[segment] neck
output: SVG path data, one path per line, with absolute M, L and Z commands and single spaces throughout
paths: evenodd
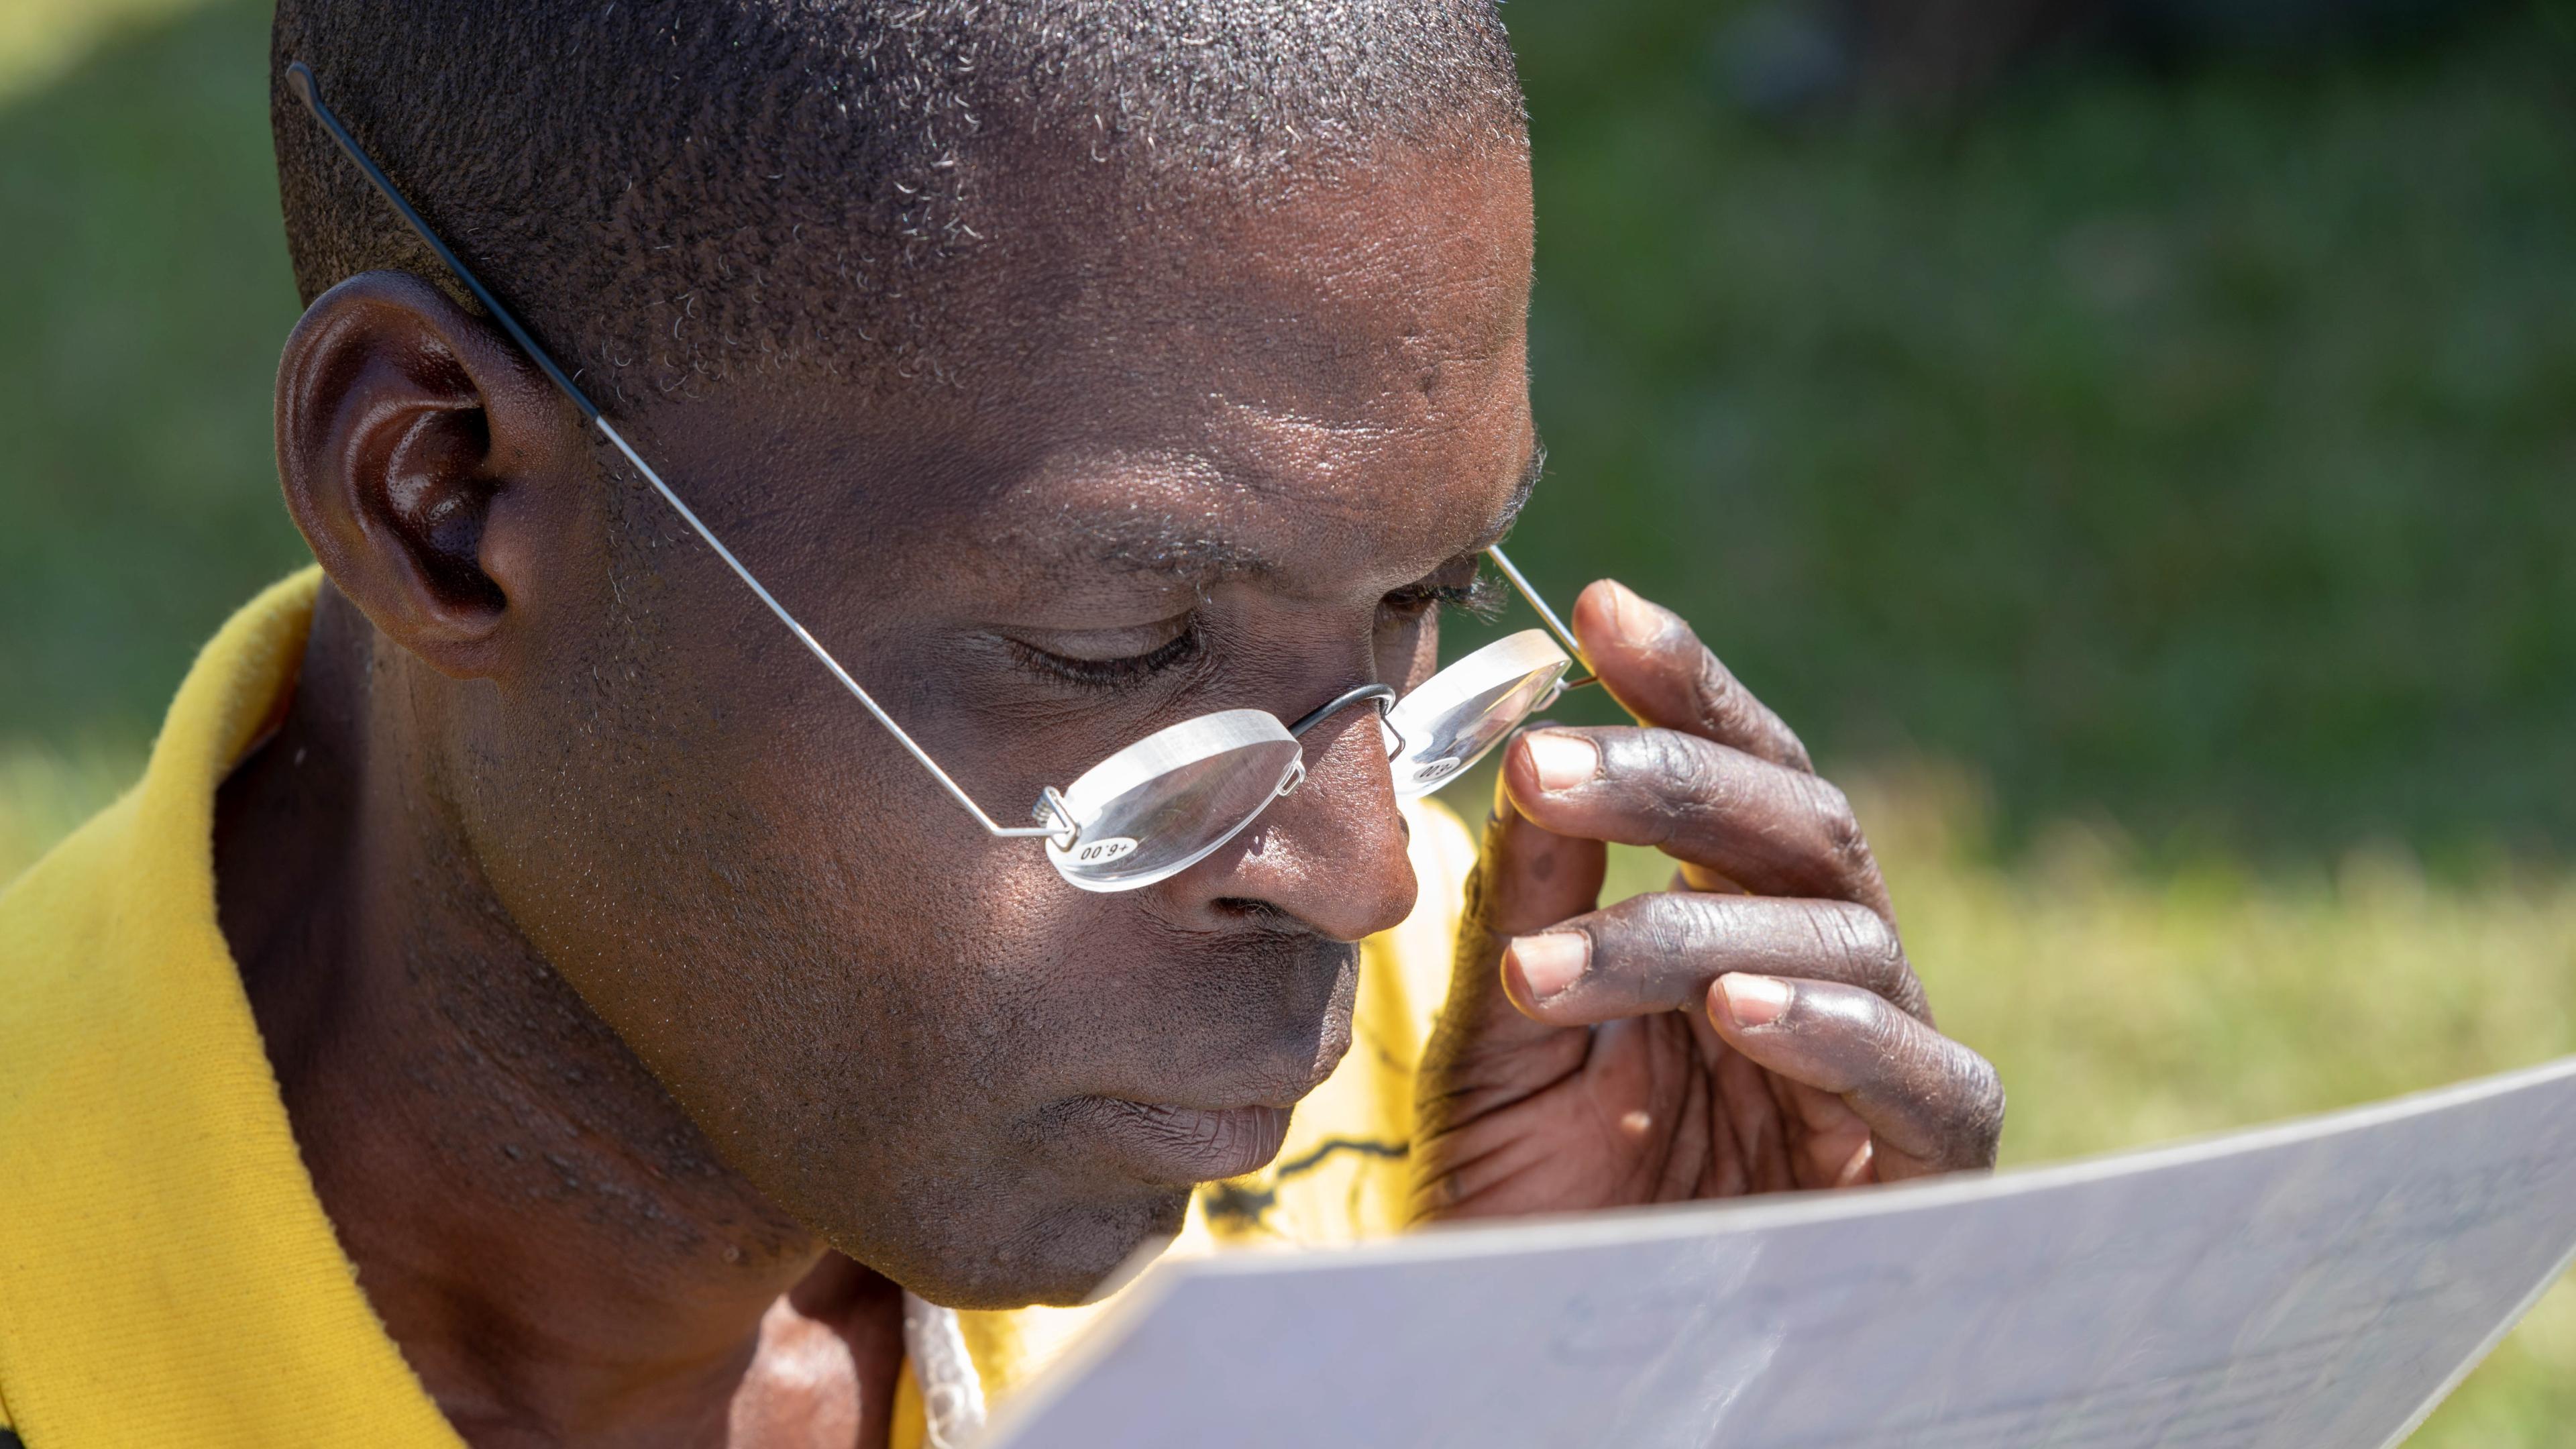
M 215 845 L 220 912 L 307 1166 L 370 1301 L 447 1416 L 477 1445 L 599 1442 L 644 1445 L 720 1443 L 768 1310 L 824 1257 L 821 1245 L 725 1165 L 639 1062 L 515 931 L 435 789 L 419 694 L 454 683 L 418 680 L 343 598 L 325 587 L 298 686 L 277 730 L 221 787 Z

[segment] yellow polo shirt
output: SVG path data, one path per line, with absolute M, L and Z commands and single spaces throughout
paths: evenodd
M 32 1449 L 273 1449 L 280 1445 L 462 1449 L 369 1306 L 307 1176 L 216 912 L 211 839 L 214 792 L 294 686 L 320 576 L 311 569 L 268 590 L 233 618 L 205 649 L 180 688 L 141 782 L 0 894 L 0 1420 Z M 1474 846 L 1456 818 L 1432 806 L 1411 813 L 1420 903 L 1411 920 L 1365 944 L 1354 1050 L 1299 1111 L 1280 1158 L 1261 1173 L 1201 1190 L 1178 1251 L 1243 1241 L 1335 1242 L 1392 1231 L 1401 1223 L 1413 1064 L 1446 985 L 1454 924 Z M 1097 1308 L 960 1315 L 988 1399 L 1005 1398 L 1082 1331 Z M 920 1443 L 920 1406 L 907 1373 L 895 1407 L 897 1445 Z

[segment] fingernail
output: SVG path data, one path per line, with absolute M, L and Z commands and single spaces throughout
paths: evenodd
M 1598 749 L 1590 740 L 1580 736 L 1543 732 L 1525 736 L 1525 744 L 1541 788 L 1550 792 L 1569 789 L 1591 780 L 1597 772 L 1600 760 Z
M 1551 932 L 1514 938 L 1507 947 L 1507 960 L 1517 967 L 1532 1003 L 1543 1001 L 1565 990 L 1583 973 L 1589 958 L 1589 938 L 1581 931 Z
M 1793 998 L 1793 988 L 1786 982 L 1768 976 L 1739 972 L 1720 976 L 1716 983 L 1728 1015 L 1739 1028 L 1755 1028 L 1770 1024 L 1786 1012 Z

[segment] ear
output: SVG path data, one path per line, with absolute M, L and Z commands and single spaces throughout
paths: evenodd
M 416 276 L 377 271 L 346 280 L 309 306 L 285 346 L 276 390 L 276 448 L 287 507 L 334 585 L 386 635 L 452 678 L 486 677 L 501 666 L 507 632 L 539 585 L 538 572 L 555 553 L 546 535 L 570 523 L 574 480 L 591 466 L 576 413 L 501 333 Z

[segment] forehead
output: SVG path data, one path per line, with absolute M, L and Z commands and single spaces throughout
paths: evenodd
M 1030 201 L 998 299 L 1020 358 L 992 420 L 1015 433 L 1024 457 L 970 496 L 974 520 L 988 536 L 1031 555 L 1181 569 L 1239 565 L 1367 585 L 1426 568 L 1483 539 L 1518 496 L 1534 444 L 1527 404 L 1525 331 L 1531 235 L 1525 158 L 1402 153 L 1377 164 L 1246 198 L 1138 199 L 1133 191 Z
M 780 557 L 824 552 L 859 563 L 818 562 L 847 587 L 878 595 L 1058 588 L 1071 579 L 1147 572 L 1189 583 L 1232 572 L 1320 596 L 1390 588 L 1486 540 L 1522 493 L 1534 443 L 1527 403 L 1525 326 L 1530 258 L 1529 190 L 1525 156 L 1410 155 L 1240 195 L 1213 184 L 1179 195 L 1057 167 L 1016 183 L 970 287 L 948 294 L 948 352 L 917 360 L 924 376 L 892 398 L 876 388 L 799 378 L 669 404 L 653 433 L 687 475 L 736 496 L 736 517 Z

